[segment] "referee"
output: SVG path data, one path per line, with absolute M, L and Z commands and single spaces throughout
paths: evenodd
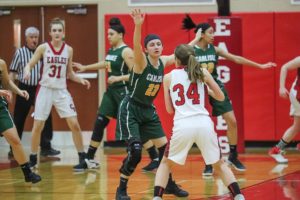
M 26 41 L 26 45 L 18 49 L 15 54 L 10 67 L 10 78 L 13 82 L 17 78 L 19 83 L 18 85 L 21 90 L 26 90 L 30 96 L 28 101 L 21 97 L 17 95 L 16 100 L 14 112 L 14 120 L 17 130 L 18 134 L 21 140 L 24 127 L 25 121 L 28 114 L 30 110 L 31 106 L 34 106 L 35 99 L 38 82 L 40 78 L 40 72 L 42 64 L 40 60 L 31 72 L 31 80 L 23 80 L 24 68 L 31 58 L 38 44 L 39 34 L 39 30 L 34 27 L 28 27 L 25 32 Z M 42 132 L 40 144 L 41 144 L 41 156 L 54 156 L 60 154 L 60 151 L 53 149 L 51 145 L 51 141 L 53 136 L 52 119 L 51 114 L 45 122 L 45 126 Z M 13 157 L 11 149 L 7 156 Z

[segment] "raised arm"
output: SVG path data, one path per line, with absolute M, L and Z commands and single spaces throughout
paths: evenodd
M 38 46 L 32 57 L 28 63 L 26 65 L 24 69 L 24 78 L 25 80 L 29 80 L 30 76 L 30 71 L 39 61 L 43 56 L 44 52 L 45 52 L 46 46 L 45 44 L 40 44 L 42 45 Z
M 215 47 L 216 51 L 217 54 L 229 60 L 238 64 L 246 65 L 249 66 L 258 68 L 263 69 L 274 67 L 276 66 L 276 64 L 272 62 L 270 62 L 263 64 L 257 63 L 251 60 L 244 58 L 245 57 L 235 55 L 225 51 L 222 49 L 218 47 Z
M 288 70 L 292 70 L 295 69 L 300 68 L 300 56 L 299 56 L 288 62 L 283 65 L 280 72 L 280 80 L 279 95 L 283 98 L 288 98 L 288 95 L 289 93 L 285 86 L 286 79 L 287 73 Z
M 207 70 L 208 69 L 202 68 L 204 75 L 204 80 L 206 84 L 208 87 L 208 94 L 215 99 L 219 101 L 223 101 L 225 98 L 224 94 L 217 83 L 215 81 L 211 75 Z
M 171 98 L 170 93 L 170 89 L 171 77 L 171 73 L 169 73 L 164 76 L 163 84 L 164 88 L 164 97 L 166 109 L 169 114 L 170 114 L 174 113 L 174 109 Z
M 147 64 L 146 56 L 145 55 L 142 49 L 141 39 L 142 27 L 142 23 L 143 25 L 145 15 L 141 13 L 140 9 L 135 9 L 131 12 L 131 16 L 134 22 L 135 26 L 133 40 L 133 46 L 134 64 L 133 71 L 137 73 L 142 73 Z
M 15 85 L 13 81 L 9 79 L 9 76 L 7 71 L 7 67 L 6 63 L 2 60 L 0 60 L 0 69 L 2 73 L 2 81 L 4 88 L 11 90 L 14 93 L 23 97 L 28 101 L 29 95 L 26 90 L 21 90 Z
M 88 80 L 84 79 L 81 78 L 74 73 L 72 66 L 73 50 L 71 47 L 68 47 L 69 56 L 67 70 L 67 75 L 69 79 L 73 81 L 81 84 L 87 86 L 87 89 L 91 88 L 90 87 L 90 82 Z
M 133 69 L 134 63 L 134 54 L 132 49 L 128 47 L 124 49 L 122 53 L 122 56 L 124 60 L 130 71 Z

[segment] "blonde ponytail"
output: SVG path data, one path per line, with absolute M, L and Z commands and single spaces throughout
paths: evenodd
M 185 66 L 188 74 L 189 80 L 191 80 L 191 82 L 196 82 L 197 80 L 204 81 L 204 76 L 202 68 L 200 64 L 196 59 L 195 56 L 195 52 L 192 46 L 186 44 L 182 44 L 178 46 L 177 46 L 175 50 L 175 57 L 180 60 L 181 65 Z
M 191 82 L 197 82 L 195 81 L 199 80 L 203 82 L 204 80 L 204 76 L 202 68 L 196 59 L 194 55 L 190 55 L 189 58 L 187 66 L 188 72 L 188 76 L 190 81 L 191 79 Z

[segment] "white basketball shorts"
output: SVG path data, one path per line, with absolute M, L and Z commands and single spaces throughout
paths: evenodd
M 74 103 L 72 98 L 70 94 L 67 89 L 56 89 L 40 86 L 40 87 L 37 91 L 35 104 L 34 115 L 34 119 L 38 120 L 42 120 L 45 121 L 48 117 L 51 111 L 52 105 L 54 106 L 58 114 L 59 114 L 60 118 L 66 118 L 70 117 L 77 116 L 77 115 Z
M 213 164 L 221 159 L 221 154 L 220 149 L 218 143 L 217 135 L 214 130 L 214 125 L 212 121 L 209 116 L 203 115 L 195 115 L 197 116 L 192 116 L 174 121 L 174 125 L 171 138 L 170 140 L 167 158 L 180 165 L 184 165 L 187 156 L 190 149 L 194 143 L 196 143 L 201 152 L 203 157 L 206 164 Z

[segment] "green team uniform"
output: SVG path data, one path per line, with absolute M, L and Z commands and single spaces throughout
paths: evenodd
M 14 127 L 14 124 L 11 116 L 8 109 L 8 105 L 4 97 L 0 97 L 0 136 L 2 136 L 2 133 L 7 130 Z M 0 70 L 0 89 L 2 89 L 2 73 Z
M 209 96 L 209 101 L 213 109 L 212 111 L 212 115 L 214 116 L 218 116 L 233 110 L 231 102 L 229 98 L 226 90 L 223 83 L 218 79 L 218 74 L 216 69 L 218 62 L 218 56 L 213 45 L 209 45 L 209 46 L 205 51 L 200 48 L 201 47 L 195 46 L 194 47 L 197 61 L 201 64 L 202 67 L 207 69 L 211 74 L 214 79 L 224 93 L 225 97 L 224 101 L 219 101 Z
M 123 100 L 120 105 L 117 124 L 117 130 L 116 136 L 117 140 L 126 140 L 146 142 L 150 139 L 160 138 L 165 136 L 160 120 L 156 112 L 156 108 L 154 107 L 153 102 L 158 93 L 161 86 L 163 80 L 164 68 L 162 61 L 158 60 L 160 64 L 158 68 L 152 66 L 147 57 L 147 66 L 141 74 L 137 74 L 132 71 L 130 74 L 129 85 L 130 83 L 130 93 Z
M 98 113 L 102 114 L 102 115 L 110 117 L 117 118 L 118 108 L 121 101 L 125 96 L 128 92 L 128 83 L 124 81 L 120 81 L 109 85 L 105 93 L 104 92 L 103 98 L 101 104 L 98 109 Z M 128 47 L 129 46 L 122 46 L 116 49 L 109 49 L 109 50 L 105 59 L 108 63 L 108 77 L 113 76 L 119 76 L 128 74 L 128 67 L 125 62 L 122 56 L 122 53 L 124 49 Z

